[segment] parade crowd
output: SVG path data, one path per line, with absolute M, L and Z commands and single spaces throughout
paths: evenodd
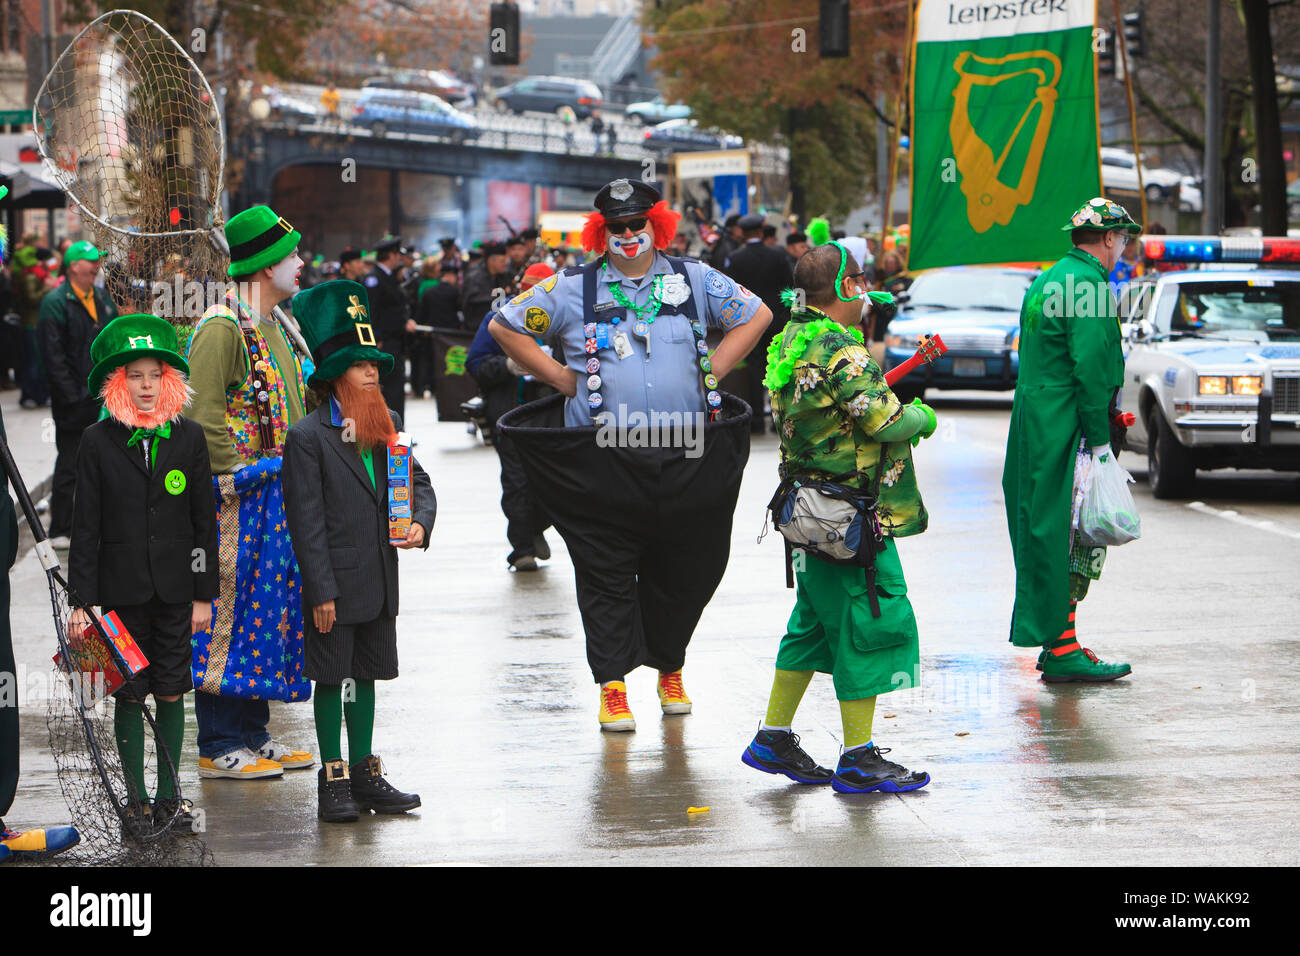
M 113 726 L 131 797 L 124 838 L 162 817 L 192 825 L 191 806 L 160 777 L 155 794 L 146 787 L 143 703 L 152 695 L 160 747 L 185 767 L 183 695 L 194 691 L 199 777 L 249 781 L 318 765 L 318 818 L 331 823 L 419 808 L 422 798 L 393 786 L 375 749 L 376 683 L 398 677 L 398 550 L 428 547 L 438 502 L 404 428 L 405 403 L 434 389 L 431 329 L 474 332 L 466 366 L 480 385 L 489 432 L 499 457 L 511 572 L 528 572 L 550 557 L 547 529 L 562 536 L 571 559 L 602 731 L 635 731 L 625 676 L 640 665 L 656 668 L 662 714 L 690 714 L 683 674 L 690 637 L 727 569 L 733 514 L 752 435 L 775 431 L 782 457 L 772 515 L 786 540 L 800 547 L 788 519 L 814 489 L 830 494 L 855 516 L 844 554 L 819 553 L 789 567 L 796 598 L 777 656 L 768 708 L 741 760 L 755 769 L 847 793 L 915 791 L 931 778 L 887 759 L 871 733 L 877 698 L 919 667 L 919 636 L 894 540 L 928 528 L 913 451 L 937 430 L 937 413 L 919 400 L 902 406 L 883 376 L 881 343 L 894 308 L 886 294 L 907 288 L 905 231 L 885 242 L 833 233 L 824 219 L 784 235 L 758 214 L 688 229 L 650 183 L 616 179 L 598 192 L 577 249 L 544 246 L 536 229 L 461 250 L 451 237 L 423 255 L 395 235 L 326 263 L 300 251 L 302 235 L 266 205 L 242 211 L 225 225 L 234 290 L 189 327 L 140 310 L 121 314 L 98 280 L 102 253 L 85 240 L 50 256 L 29 236 L 15 250 L 10 288 L 21 329 L 12 366 L 25 410 L 51 404 L 58 443 L 48 533 L 68 553 L 69 583 L 85 607 L 115 611 L 151 663 L 116 693 Z M 1128 665 L 1103 663 L 1076 639 L 1075 610 L 1103 565 L 1105 551 L 1075 540 L 1070 523 L 1075 457 L 1112 455 L 1114 396 L 1122 366 L 1115 323 L 1082 324 L 1042 311 L 1042 285 L 1065 275 L 1104 286 L 1139 227 L 1119 205 L 1094 198 L 1065 225 L 1074 250 L 1037 280 L 1027 299 L 1004 488 L 1018 577 L 1011 643 L 1037 649 L 1044 680 L 1106 681 L 1129 674 Z M 792 718 L 816 672 L 831 674 L 844 725 L 843 753 L 832 770 L 801 749 Z M 702 425 L 699 455 L 674 447 L 610 448 L 599 435 L 627 409 Z M 275 737 L 269 702 L 312 699 L 318 753 Z M 17 735 L 0 734 L 0 813 L 8 812 L 17 778 Z M 54 830 L 4 834 L 12 852 L 57 852 Z M 722 379 L 743 366 L 749 403 L 722 390 Z M 78 608 L 68 625 L 79 632 L 91 619 Z

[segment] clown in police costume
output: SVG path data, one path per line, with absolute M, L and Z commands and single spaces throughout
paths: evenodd
M 719 380 L 752 350 L 771 319 L 771 312 L 753 293 L 701 262 L 664 255 L 680 218 L 647 182 L 619 179 L 600 189 L 583 231 L 583 248 L 603 255 L 519 294 L 499 311 L 490 329 L 509 357 L 563 394 L 510 411 L 499 424 L 520 450 L 531 486 L 566 542 L 575 567 L 578 599 L 593 677 L 600 686 L 600 727 L 618 732 L 636 729 L 624 685 L 626 673 L 643 664 L 659 670 L 658 695 L 665 715 L 691 712 L 681 675 L 686 646 L 728 563 L 732 516 L 749 447 L 749 407 L 719 390 Z M 655 421 L 698 425 L 703 439 L 694 450 L 677 440 L 637 442 L 634 429 Z M 711 354 L 705 336 L 710 328 L 724 333 Z M 544 354 L 538 340 L 563 356 L 564 364 Z M 617 440 L 608 440 L 614 422 L 622 426 Z
M 1046 682 L 1107 682 L 1130 674 L 1129 664 L 1105 662 L 1079 643 L 1076 631 L 1076 607 L 1101 572 L 1106 549 L 1083 544 L 1071 533 L 1074 501 L 1080 496 L 1078 458 L 1092 457 L 1094 465 L 1104 462 L 1123 437 L 1114 424 L 1119 414 L 1115 401 L 1123 380 L 1124 365 L 1117 306 L 1107 278 L 1128 244 L 1142 229 L 1120 205 L 1098 196 L 1083 205 L 1064 227 L 1075 248 L 1035 280 L 1026 293 L 1021 312 L 1020 367 L 1012 411 L 1002 484 L 1016 569 L 1016 588 L 1010 640 L 1014 646 L 1040 648 L 1037 666 Z

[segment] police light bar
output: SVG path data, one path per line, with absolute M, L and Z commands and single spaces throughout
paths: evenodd
M 1300 240 L 1282 237 L 1242 237 L 1143 235 L 1140 239 L 1142 252 L 1149 260 L 1171 262 L 1300 263 Z

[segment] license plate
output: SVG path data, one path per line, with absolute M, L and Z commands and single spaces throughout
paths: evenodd
M 982 377 L 985 373 L 985 363 L 983 359 L 963 358 L 955 358 L 953 368 L 954 375 L 960 377 Z

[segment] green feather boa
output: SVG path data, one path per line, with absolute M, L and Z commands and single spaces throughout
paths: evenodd
M 785 336 L 784 329 L 781 335 L 774 337 L 768 348 L 767 369 L 763 383 L 771 392 L 777 392 L 789 382 L 796 364 L 812 341 L 822 334 L 833 332 L 849 335 L 859 343 L 863 343 L 863 334 L 858 328 L 846 329 L 832 319 L 826 316 L 809 322 L 795 334 L 783 356 L 781 345 Z

